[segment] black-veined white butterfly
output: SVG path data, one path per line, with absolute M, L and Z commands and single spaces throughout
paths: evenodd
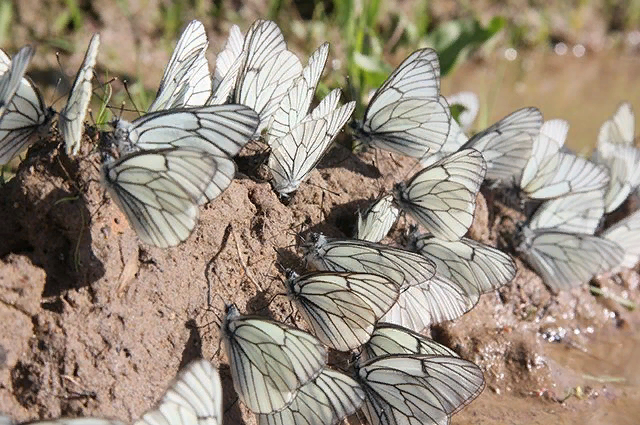
M 284 197 L 297 190 L 301 183 L 308 177 L 309 173 L 313 170 L 351 115 L 355 107 L 355 102 L 350 102 L 335 110 L 331 110 L 327 115 L 315 118 L 313 112 L 309 117 L 298 124 L 281 138 L 271 140 L 271 151 L 268 162 L 273 178 L 272 185 L 275 191 Z M 340 89 L 335 89 L 322 101 L 337 106 L 340 96 Z M 317 107 L 323 110 L 326 106 L 322 103 Z
M 244 39 L 243 50 L 246 55 L 239 71 L 234 96 L 234 103 L 249 106 L 257 112 L 261 120 L 258 130 L 259 133 L 269 124 L 271 117 L 276 111 L 282 99 L 302 72 L 302 66 L 299 59 L 291 51 L 287 50 L 283 35 L 275 22 L 264 20 L 257 20 L 249 29 Z
M 155 408 L 145 413 L 134 425 L 222 425 L 222 388 L 218 371 L 208 360 L 200 359 L 191 362 L 180 371 L 167 390 Z
M 198 202 L 205 192 L 209 183 L 215 179 L 218 158 L 203 150 L 184 148 L 166 148 L 149 151 L 139 151 L 128 154 L 116 159 L 106 155 L 102 167 L 102 182 L 115 202 L 123 212 L 141 240 L 145 243 L 165 248 L 177 245 L 187 239 L 193 230 L 199 217 Z
M 285 284 L 289 298 L 293 301 L 312 328 L 313 332 L 325 345 L 340 351 L 347 351 L 360 347 L 368 340 L 376 324 L 395 303 L 399 294 L 399 285 L 383 276 L 367 273 L 331 272 L 315 272 L 299 276 L 290 270 Z
M 235 164 L 232 159 L 242 148 L 254 134 L 258 121 L 256 113 L 246 106 L 238 105 L 221 105 L 161 111 L 147 114 L 131 122 L 118 120 L 113 135 L 116 144 L 121 154 L 142 150 L 150 151 L 171 148 L 185 148 L 205 151 L 215 158 L 214 173 L 204 193 L 198 199 L 198 204 L 203 204 L 215 198 L 228 187 L 235 174 Z
M 30 46 L 26 46 L 15 56 L 13 61 L 0 49 L 0 79 L 9 79 L 6 83 L 11 82 L 11 88 L 15 82 L 13 77 L 14 73 L 9 69 L 16 69 L 15 76 L 20 75 L 17 88 L 10 99 L 3 97 L 4 101 L 0 101 L 0 109 L 4 111 L 0 118 L 0 165 L 8 163 L 14 156 L 27 147 L 34 141 L 35 136 L 48 131 L 55 112 L 52 108 L 47 108 L 38 89 L 28 77 L 22 77 L 34 50 Z
M 486 179 L 493 182 L 500 182 L 510 184 L 520 177 L 526 164 L 531 156 L 533 141 L 539 133 L 543 121 L 541 112 L 537 108 L 530 107 L 520 109 L 506 116 L 489 127 L 473 136 L 461 148 L 472 148 L 481 152 L 487 164 Z
M 541 277 L 545 284 L 555 292 L 572 288 L 588 282 L 593 276 L 608 272 L 621 264 L 624 257 L 624 250 L 616 243 L 604 238 L 583 233 L 573 233 L 551 228 L 544 228 L 532 229 L 526 226 L 521 226 L 515 236 L 515 249 L 523 258 Z
M 603 144 L 593 153 L 592 160 L 597 163 L 605 166 L 609 170 L 610 180 L 604 197 L 605 209 L 605 213 L 609 213 L 617 209 L 640 184 L 640 149 L 633 146 L 620 144 Z
M 622 102 L 612 117 L 601 126 L 598 136 L 598 150 L 602 145 L 609 144 L 633 145 L 635 137 L 635 116 L 632 108 L 630 102 Z
M 358 212 L 356 239 L 363 240 L 376 243 L 385 238 L 396 221 L 400 211 L 394 206 L 392 195 L 386 195 L 370 205 L 364 213 Z
M 637 211 L 604 231 L 601 236 L 606 239 L 614 242 L 621 246 L 624 251 L 624 257 L 620 265 L 612 271 L 615 272 L 622 268 L 633 268 L 640 260 L 640 211 Z
M 472 363 L 457 357 L 407 354 L 401 355 L 378 356 L 356 366 L 356 379 L 365 391 L 365 401 L 362 409 L 370 425 L 423 424 L 432 424 L 445 425 L 450 423 L 451 416 L 467 405 L 484 390 L 484 377 L 479 367 Z
M 609 182 L 609 176 L 606 168 L 568 152 L 560 152 L 565 140 L 569 124 L 562 120 L 552 120 L 544 122 L 538 136 L 534 141 L 531 157 L 526 165 L 520 181 L 520 191 L 528 199 L 535 199 L 540 200 L 557 198 L 570 193 L 586 192 L 603 189 Z
M 267 142 L 273 147 L 274 141 L 282 138 L 286 135 L 305 119 L 315 95 L 316 88 L 325 66 L 328 57 L 329 43 L 324 43 L 313 53 L 309 59 L 308 65 L 304 68 L 301 75 L 296 79 L 291 88 L 282 99 L 277 109 L 271 118 L 268 128 L 267 135 Z M 333 111 L 335 107 L 328 110 Z M 340 92 L 338 89 L 338 99 Z
M 445 277 L 436 275 L 432 261 L 421 255 L 405 250 L 360 240 L 326 239 L 323 235 L 310 233 L 302 247 L 305 261 L 319 270 L 346 272 L 373 273 L 387 277 L 400 285 L 400 295 L 397 301 L 381 320 L 394 323 L 419 331 L 432 324 L 457 318 L 469 310 L 474 305 L 459 285 Z
M 364 392 L 358 383 L 350 377 L 340 372 L 328 369 L 324 369 L 316 378 L 300 388 L 293 402 L 281 411 L 269 414 L 258 414 L 258 425 L 335 425 L 349 415 L 353 414 L 362 405 L 364 398 Z
M 249 409 L 255 413 L 272 413 L 281 410 L 293 401 L 301 387 L 318 376 L 326 365 L 327 357 L 326 349 L 317 338 L 306 332 L 269 319 L 253 316 L 241 316 L 235 306 L 231 305 L 228 309 L 221 331 L 231 369 L 234 387 L 239 397 Z
M 529 221 L 528 227 L 533 230 L 547 228 L 551 228 L 568 232 L 594 234 L 598 228 L 605 211 L 604 189 L 565 195 L 559 198 L 549 200 L 541 204 L 537 209 Z
M 173 109 L 183 107 L 204 105 L 211 95 L 212 85 L 209 65 L 205 55 L 208 44 L 207 36 L 203 25 L 200 21 L 194 20 L 189 23 L 180 36 L 173 53 L 166 67 L 155 99 L 149 108 L 148 112 Z
M 447 102 L 451 107 L 455 107 L 456 105 L 462 109 L 458 116 L 459 125 L 463 133 L 467 133 L 470 129 L 472 124 L 476 118 L 479 111 L 479 98 L 474 92 L 468 91 L 462 91 L 446 97 Z
M 400 154 L 416 158 L 422 158 L 429 152 L 437 152 L 445 142 L 449 133 L 451 114 L 447 102 L 440 94 L 440 69 L 437 54 L 433 49 L 426 48 L 415 51 L 393 72 L 376 92 L 369 103 L 362 121 L 354 120 L 352 124 L 355 138 L 366 146 L 376 147 Z
M 409 251 L 384 245 L 353 239 L 329 239 L 318 233 L 310 233 L 300 247 L 303 253 L 305 262 L 318 270 L 322 270 L 338 272 L 351 272 L 379 274 L 388 278 L 402 287 L 415 285 L 430 281 L 435 273 L 435 267 L 432 262 L 420 255 Z
M 410 214 L 423 226 L 436 237 L 450 241 L 457 240 L 466 234 L 473 221 L 477 194 L 484 179 L 486 171 L 486 164 L 481 153 L 473 149 L 464 149 L 439 160 L 415 174 L 412 178 L 405 182 L 398 183 L 394 188 L 394 199 L 398 206 Z
M 67 155 L 76 155 L 81 145 L 82 136 L 84 127 L 84 122 L 92 93 L 92 80 L 100 42 L 100 36 L 96 32 L 91 39 L 81 66 L 77 74 L 73 84 L 65 107 L 60 111 L 59 118 L 59 124 L 65 143 L 65 148 Z
M 397 325 L 389 323 L 380 323 L 376 327 L 368 342 L 363 346 L 362 359 L 371 359 L 380 356 L 392 354 L 420 354 L 444 356 L 459 357 L 457 353 L 445 346 L 410 329 Z
M 509 255 L 497 249 L 464 237 L 458 241 L 447 241 L 439 239 L 431 235 L 420 235 L 415 232 L 410 235 L 410 248 L 425 256 L 436 264 L 436 274 L 447 278 L 458 284 L 467 296 L 471 304 L 475 305 L 482 294 L 492 291 L 511 282 L 516 275 L 516 265 Z

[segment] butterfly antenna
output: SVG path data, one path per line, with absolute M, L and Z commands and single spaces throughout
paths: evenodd
M 141 116 L 142 114 L 135 103 L 129 89 L 128 80 L 123 80 L 122 82 L 128 97 L 132 104 L 136 113 L 139 115 L 137 116 Z

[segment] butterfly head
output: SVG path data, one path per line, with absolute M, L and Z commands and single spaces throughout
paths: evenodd
M 412 251 L 417 251 L 417 247 L 418 241 L 422 235 L 419 232 L 417 225 L 413 224 L 411 224 L 408 229 L 407 236 L 407 249 L 411 250 Z
M 393 186 L 392 193 L 393 197 L 396 202 L 400 204 L 407 201 L 406 190 L 407 186 L 406 182 L 402 181 L 397 183 Z
M 284 282 L 286 290 L 287 290 L 287 294 L 291 297 L 295 296 L 296 293 L 299 292 L 299 287 L 297 284 L 297 279 L 300 277 L 299 274 L 291 269 L 286 269 L 285 272 L 286 281 Z
M 516 229 L 514 234 L 512 243 L 515 251 L 520 252 L 525 252 L 529 251 L 532 245 L 535 235 L 534 231 L 529 228 L 524 221 L 520 221 L 516 223 Z
M 301 243 L 300 248 L 302 252 L 305 263 L 309 263 L 313 264 L 321 262 L 324 255 L 324 246 L 327 242 L 326 238 L 323 234 L 319 233 L 312 232 L 307 235 L 305 240 Z

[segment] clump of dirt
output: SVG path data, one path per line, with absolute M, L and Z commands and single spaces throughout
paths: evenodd
M 88 139 L 79 158 L 69 160 L 59 148 L 59 137 L 54 134 L 49 142 L 34 145 L 13 179 L 0 189 L 0 259 L 0 322 L 6 324 L 0 339 L 0 409 L 20 421 L 63 416 L 104 416 L 131 422 L 154 404 L 178 370 L 192 359 L 202 356 L 221 366 L 227 423 L 255 424 L 255 419 L 236 399 L 226 360 L 219 349 L 219 326 L 226 302 L 235 302 L 241 311 L 285 320 L 292 312 L 286 297 L 274 297 L 283 291 L 280 271 L 283 266 L 305 271 L 294 248 L 298 234 L 316 230 L 337 237 L 351 236 L 356 211 L 394 181 L 407 177 L 416 164 L 378 151 L 355 156 L 337 145 L 286 206 L 261 178 L 250 148 L 238 159 L 242 166 L 237 178 L 219 198 L 201 209 L 199 226 L 184 244 L 167 250 L 141 245 L 121 212 L 99 184 L 99 162 Z M 458 320 L 432 327 L 432 336 L 484 368 L 489 390 L 466 410 L 484 412 L 483 399 L 496 404 L 494 395 L 508 393 L 523 401 L 546 393 L 551 404 L 569 387 L 577 385 L 573 370 L 553 360 L 548 353 L 553 341 L 572 346 L 588 346 L 591 335 L 633 323 L 638 317 L 616 305 L 600 303 L 585 287 L 553 296 L 532 271 L 517 260 L 518 274 L 513 283 L 482 298 L 475 309 Z M 495 246 L 509 220 L 497 220 L 505 215 L 518 216 L 481 196 L 471 236 Z M 638 302 L 638 288 L 629 288 L 629 276 L 619 284 L 610 279 L 599 283 L 613 291 L 625 290 Z M 412 222 L 406 218 L 399 221 L 386 242 L 398 243 Z M 295 323 L 305 327 L 299 316 Z

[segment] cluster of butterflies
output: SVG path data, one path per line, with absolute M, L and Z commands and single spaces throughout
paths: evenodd
M 300 246 L 306 265 L 317 270 L 303 275 L 288 271 L 285 286 L 314 335 L 265 318 L 241 315 L 230 305 L 221 328 L 237 394 L 262 424 L 334 424 L 361 407 L 370 424 L 448 424 L 451 415 L 473 400 L 485 386 L 481 370 L 454 352 L 420 335 L 428 326 L 460 317 L 474 307 L 481 296 L 513 281 L 517 266 L 507 253 L 465 237 L 473 221 L 477 197 L 482 185 L 516 207 L 538 206 L 511 238 L 513 247 L 555 292 L 588 282 L 593 276 L 635 265 L 640 258 L 640 216 L 638 212 L 602 231 L 603 216 L 617 209 L 640 184 L 640 152 L 634 145 L 634 114 L 626 103 L 601 128 L 596 151 L 590 161 L 563 148 L 569 125 L 563 120 L 544 121 L 539 109 L 521 108 L 471 137 L 466 135 L 478 109 L 477 97 L 467 92 L 447 98 L 440 93 L 440 64 L 434 49 L 420 49 L 411 54 L 374 93 L 361 120 L 351 120 L 352 135 L 362 145 L 414 158 L 422 168 L 406 181 L 401 181 L 358 216 L 355 238 L 334 239 L 310 232 Z M 198 206 L 212 200 L 230 185 L 236 170 L 233 158 L 249 140 L 261 138 L 270 149 L 268 162 L 274 190 L 286 198 L 296 191 L 325 153 L 354 111 L 354 101 L 340 106 L 340 90 L 331 91 L 314 109 L 310 108 L 327 59 L 328 43 L 317 48 L 304 68 L 297 57 L 288 50 L 280 29 L 271 21 L 259 20 L 243 35 L 235 25 L 211 75 L 205 55 L 208 44 L 202 23 L 193 20 L 184 31 L 165 70 L 156 98 L 146 114 L 131 122 L 116 120 L 113 131 L 103 133 L 101 144 L 103 182 L 143 242 L 162 247 L 174 246 L 187 239 L 198 221 Z M 1 151 L 18 152 L 49 117 L 33 84 L 23 74 L 32 50 L 26 47 L 8 63 L 0 79 Z M 140 419 L 146 424 L 220 423 L 219 383 L 212 367 L 197 362 L 179 377 L 157 408 Z M 69 155 L 78 151 L 87 108 L 99 38 L 94 36 L 60 120 Z M 381 244 L 402 212 L 412 217 L 425 232 L 412 229 L 407 249 Z M 327 367 L 327 349 L 356 353 L 350 375 Z M 7 119 L 20 115 L 30 124 L 8 130 Z M 457 121 L 452 115 L 450 103 L 465 107 Z

